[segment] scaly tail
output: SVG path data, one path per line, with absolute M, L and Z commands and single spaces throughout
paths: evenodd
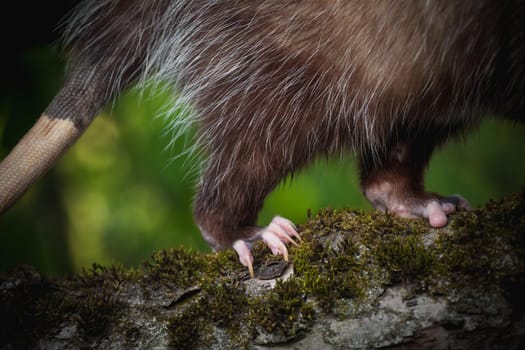
M 4 160 L 0 165 L 0 213 L 5 211 L 17 201 L 36 180 L 52 167 L 57 160 L 84 132 L 103 105 L 125 88 L 139 79 L 146 65 L 145 58 L 158 55 L 158 50 L 153 52 L 150 46 L 163 41 L 156 37 L 163 35 L 165 27 L 158 23 L 160 14 L 165 13 L 170 6 L 186 8 L 189 4 L 169 1 L 113 0 L 98 0 L 94 1 L 81 1 L 68 21 L 64 32 L 65 44 L 71 57 L 72 67 L 64 86 L 32 128 Z
M 65 152 L 84 132 L 96 115 L 98 111 L 111 96 L 106 82 L 102 73 L 94 71 L 89 65 L 79 64 L 70 73 L 62 89 L 54 98 L 47 109 L 34 125 L 0 164 L 0 214 L 10 208 L 17 200 L 21 198 L 28 188 L 50 169 Z

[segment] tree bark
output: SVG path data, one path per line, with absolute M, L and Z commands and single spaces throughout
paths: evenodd
M 400 219 L 387 214 L 346 210 L 323 210 L 299 227 L 303 240 L 299 247 L 291 247 L 289 264 L 271 255 L 263 245 L 255 246 L 256 278 L 252 280 L 231 251 L 207 254 L 177 250 L 160 251 L 137 269 L 96 265 L 81 274 L 58 278 L 44 276 L 31 267 L 22 267 L 0 274 L 0 349 L 38 348 L 43 349 L 97 348 L 104 349 L 220 349 L 226 348 L 277 349 L 525 349 L 525 189 L 519 193 L 498 202 L 489 202 L 484 208 L 455 214 L 447 227 L 435 230 L 421 220 Z

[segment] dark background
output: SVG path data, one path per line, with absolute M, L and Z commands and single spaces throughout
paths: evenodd
M 183 143 L 178 141 L 173 148 L 165 149 L 170 137 L 163 133 L 165 124 L 161 118 L 154 118 L 170 96 L 146 92 L 141 98 L 137 92 L 130 91 L 119 98 L 111 108 L 106 108 L 80 140 L 52 170 L 28 192 L 24 198 L 0 218 L 0 271 L 21 264 L 32 264 L 45 273 L 58 274 L 79 270 L 95 261 L 102 263 L 121 262 L 129 266 L 138 264 L 149 257 L 153 251 L 181 245 L 196 250 L 208 250 L 191 219 L 191 204 L 196 163 L 191 157 L 175 157 L 183 151 Z M 58 90 L 64 76 L 65 58 L 58 45 L 59 33 L 57 26 L 75 3 L 70 1 L 46 2 L 11 2 L 2 9 L 0 22 L 3 48 L 0 89 L 0 158 L 4 157 L 34 122 Z M 479 130 L 474 130 L 465 141 L 455 140 L 437 152 L 431 162 L 427 180 L 429 189 L 446 194 L 460 193 L 466 196 L 474 206 L 482 205 L 491 198 L 498 198 L 517 190 L 525 184 L 524 127 L 499 120 L 488 119 Z M 292 181 L 287 181 L 268 197 L 259 222 L 264 225 L 274 214 L 280 214 L 300 223 L 305 221 L 308 208 L 313 211 L 326 206 L 371 209 L 358 190 L 357 174 L 352 154 L 344 159 L 322 160 Z

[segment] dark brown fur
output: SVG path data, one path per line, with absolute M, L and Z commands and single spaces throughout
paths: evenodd
M 207 159 L 195 201 L 195 218 L 209 244 L 216 249 L 230 247 L 236 239 L 252 239 L 260 229 L 253 225 L 265 197 L 285 176 L 307 166 L 316 156 L 351 150 L 360 154 L 363 192 L 377 208 L 397 212 L 404 216 L 424 216 L 429 202 L 447 199 L 424 191 L 422 175 L 433 150 L 448 139 L 476 125 L 486 113 L 490 112 L 518 120 L 525 119 L 525 6 L 523 1 L 466 0 L 404 1 L 361 0 L 351 1 L 167 1 L 99 1 L 79 7 L 67 30 L 68 43 L 73 53 L 73 66 L 89 67 L 71 79 L 87 81 L 100 89 L 97 107 L 133 81 L 145 82 L 152 74 L 173 83 L 180 95 L 194 103 L 196 114 L 193 119 L 199 126 L 199 142 Z M 69 118 L 84 126 L 95 115 L 91 110 L 74 117 L 63 108 L 71 99 L 71 92 L 63 99 L 52 103 L 46 114 L 53 118 Z M 88 71 L 101 72 L 92 79 Z

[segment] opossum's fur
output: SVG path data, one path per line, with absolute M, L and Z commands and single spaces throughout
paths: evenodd
M 181 104 L 193 106 L 188 118 L 173 120 L 168 130 L 181 130 L 193 123 L 198 125 L 198 143 L 208 159 L 204 171 L 206 182 L 200 184 L 211 214 L 220 216 L 219 222 L 247 208 L 229 208 L 220 193 L 233 176 L 246 187 L 227 188 L 230 198 L 249 208 L 245 218 L 240 218 L 238 226 L 251 221 L 265 195 L 285 175 L 307 164 L 317 155 L 352 149 L 361 154 L 364 162 L 380 163 L 391 146 L 414 135 L 422 138 L 431 134 L 436 144 L 478 122 L 485 112 L 501 113 L 515 117 L 524 110 L 523 94 L 525 90 L 524 1 L 473 1 L 429 0 L 385 1 L 379 0 L 333 1 L 173 0 L 97 0 L 82 2 L 68 21 L 65 32 L 67 46 L 71 48 L 76 66 L 85 64 L 105 76 L 110 84 L 104 89 L 108 99 L 135 80 L 143 85 L 159 81 L 171 83 Z M 248 172 L 255 172 L 258 176 L 243 183 Z M 248 201 L 242 191 L 249 191 L 252 197 Z
M 143 83 L 154 79 L 171 82 L 179 89 L 178 100 L 198 101 L 197 116 L 221 115 L 203 131 L 202 142 L 223 142 L 230 124 L 241 124 L 261 135 L 267 146 L 281 144 L 283 153 L 294 149 L 293 131 L 304 126 L 304 121 L 314 118 L 332 130 L 311 129 L 305 137 L 313 154 L 324 141 L 321 134 L 329 133 L 334 137 L 321 148 L 331 151 L 349 147 L 383 149 L 400 124 L 415 129 L 430 126 L 448 128 L 479 118 L 481 104 L 494 92 L 488 85 L 495 82 L 496 62 L 502 44 L 497 25 L 504 10 L 504 4 L 492 1 L 326 1 L 126 1 L 100 0 L 82 2 L 67 25 L 66 40 L 78 56 L 104 68 L 113 86 L 110 91 L 118 91 L 130 74 L 139 74 Z M 514 75 L 518 83 L 523 84 L 522 76 Z M 311 115 L 322 112 L 323 116 Z

